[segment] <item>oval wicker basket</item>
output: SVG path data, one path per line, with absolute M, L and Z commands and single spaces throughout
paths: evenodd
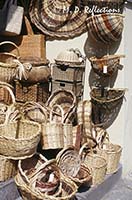
M 107 165 L 106 160 L 102 157 L 96 154 L 95 154 L 92 152 L 89 153 L 87 152 L 84 153 L 84 149 L 89 146 L 87 144 L 86 142 L 82 147 L 81 146 L 80 152 L 79 152 L 83 162 L 90 170 L 92 177 L 92 185 L 96 185 L 102 183 L 104 180 L 106 173 Z
M 88 31 L 93 38 L 98 41 L 100 41 L 104 43 L 108 43 L 118 41 L 121 37 L 124 25 L 123 22 L 124 15 L 117 13 L 102 13 L 104 14 L 99 14 L 91 16 L 87 18 L 87 25 Z M 109 23 L 109 27 L 108 25 Z
M 1 42 L 0 45 L 1 46 L 7 44 L 13 45 L 16 49 L 17 53 L 17 55 L 12 54 L 10 53 L 4 52 L 0 53 L 0 80 L 4 82 L 11 83 L 12 83 L 15 77 L 16 71 L 17 66 L 18 66 L 17 62 L 14 61 L 17 60 L 18 60 L 20 56 L 19 51 L 17 45 L 10 41 L 3 41 L 5 42 Z
M 0 154 L 10 157 L 17 160 L 20 159 L 24 159 L 33 155 L 36 151 L 37 146 L 40 140 L 40 127 L 38 123 L 27 121 L 16 121 L 14 122 L 10 122 L 6 124 L 1 124 L 0 127 Z
M 7 159 L 9 158 L 1 155 L 0 156 L 0 170 L 1 168 L 0 173 L 0 182 L 3 181 L 5 181 L 15 176 L 17 171 L 17 161 L 9 159 Z

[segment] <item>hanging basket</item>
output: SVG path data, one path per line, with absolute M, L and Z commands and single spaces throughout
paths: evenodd
M 92 151 L 89 153 L 83 150 L 87 147 L 89 148 L 86 142 L 81 148 L 79 153 L 81 157 L 83 162 L 90 170 L 92 177 L 92 185 L 96 185 L 102 183 L 104 180 L 106 173 L 107 164 L 105 159 L 102 157 L 98 155 L 93 153 Z
M 8 44 L 9 46 L 9 44 L 15 47 L 16 51 L 17 51 L 17 55 L 12 54 L 10 53 L 4 52 L 0 53 L 0 81 L 6 82 L 9 83 L 13 83 L 14 77 L 15 79 L 16 70 L 18 66 L 18 62 L 17 62 L 20 56 L 18 48 L 13 42 L 7 41 L 5 41 L 0 43 L 0 46 Z
M 100 41 L 104 43 L 108 43 L 118 41 L 121 37 L 123 29 L 123 20 L 124 16 L 122 14 L 114 13 L 104 13 L 102 14 L 94 15 L 90 17 L 87 19 L 87 23 L 88 31 L 95 40 Z
M 3 155 L 13 158 L 14 160 L 23 159 L 30 157 L 36 152 L 36 149 L 40 139 L 40 125 L 34 122 L 24 121 L 18 121 L 20 120 L 14 122 L 10 122 L 6 124 L 1 124 L 0 127 L 0 154 Z
M 125 93 L 125 89 L 115 89 L 103 90 L 94 88 L 90 93 L 92 105 L 92 117 L 93 123 L 97 126 L 99 126 L 105 129 L 109 127 L 113 123 L 117 116 L 120 110 L 121 106 L 123 102 L 123 100 Z
M 121 68 L 120 62 L 120 58 L 124 57 L 124 55 L 108 55 L 104 56 L 100 59 L 99 59 L 95 57 L 91 57 L 90 60 L 92 67 L 95 73 L 99 74 L 97 75 L 106 76 L 110 76 L 114 74 L 116 71 L 117 73 L 117 70 Z
M 0 182 L 3 181 L 5 181 L 15 176 L 17 171 L 17 161 L 9 159 L 7 159 L 9 158 L 1 155 L 0 156 L 0 170 L 1 168 L 0 173 Z
M 123 148 L 119 145 L 110 143 L 109 141 L 108 143 L 104 143 L 102 146 L 102 148 L 99 148 L 97 152 L 98 152 L 98 154 L 104 158 L 105 158 L 105 159 L 107 163 L 107 169 L 106 173 L 109 174 L 115 173 L 118 169 L 118 165 L 120 160 L 122 149 Z

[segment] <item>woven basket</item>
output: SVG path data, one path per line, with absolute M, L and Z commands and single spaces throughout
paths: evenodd
M 90 93 L 92 105 L 92 119 L 94 124 L 100 126 L 105 129 L 107 128 L 113 123 L 117 116 L 120 110 L 121 106 L 122 105 L 125 92 L 125 89 L 114 89 L 104 90 L 93 88 L 95 89 L 92 89 L 91 93 Z
M 17 161 L 9 159 L 7 159 L 9 158 L 1 155 L 0 156 L 0 170 L 1 168 L 0 173 L 0 182 L 3 181 L 5 181 L 15 176 L 17 169 Z
M 106 55 L 99 59 L 95 57 L 92 57 L 89 59 L 91 63 L 93 70 L 98 74 L 104 76 L 110 76 L 114 74 L 117 70 L 121 68 L 120 62 L 120 58 L 124 57 L 124 55 Z
M 16 122 L 12 122 L 5 124 L 0 125 L 0 154 L 10 157 L 17 160 L 20 159 L 24 159 L 33 155 L 36 151 L 36 149 L 40 139 L 40 125 L 34 122 L 24 121 L 14 121 Z
M 7 110 L 9 110 L 9 106 L 13 106 L 15 103 L 15 98 L 12 90 L 12 86 L 8 84 L 5 82 L 0 82 L 0 124 L 3 124 L 5 122 Z
M 80 157 L 77 150 L 72 146 L 70 147 L 68 147 L 63 149 L 58 153 L 56 157 L 57 163 L 62 173 L 66 176 L 70 177 L 70 176 L 75 178 L 78 173 L 80 169 L 81 163 Z
M 88 146 L 86 142 L 81 148 L 79 153 L 82 158 L 82 160 L 86 166 L 90 169 L 92 177 L 92 185 L 96 185 L 102 183 L 104 180 L 106 173 L 107 165 L 106 160 L 102 157 L 98 155 L 93 153 L 92 151 L 91 153 L 85 152 L 84 154 L 84 149 Z
M 51 108 L 55 105 L 57 104 L 61 106 L 64 111 L 64 121 L 62 122 L 68 122 L 70 119 L 72 122 L 73 118 L 74 109 L 76 105 L 76 97 L 72 91 L 68 90 L 60 89 L 58 89 L 54 91 L 49 98 L 46 103 L 46 107 L 47 105 L 50 109 Z
M 124 16 L 122 14 L 116 13 L 102 13 L 104 14 L 99 14 L 91 16 L 87 18 L 87 25 L 88 31 L 93 38 L 97 41 L 100 41 L 104 43 L 108 43 L 118 41 L 121 37 L 123 29 L 124 26 L 123 21 Z
M 119 145 L 113 144 L 109 142 L 110 143 L 104 143 L 102 148 L 98 148 L 100 149 L 97 151 L 100 156 L 104 157 L 107 163 L 107 169 L 106 173 L 108 174 L 115 173 L 118 169 L 118 165 L 120 160 L 122 149 L 123 148 Z
M 18 59 L 20 55 L 19 52 L 18 48 L 13 42 L 7 41 L 3 41 L 5 42 L 1 42 L 0 45 L 1 46 L 6 44 L 10 44 L 14 46 L 16 48 L 17 54 L 17 55 L 12 54 L 10 53 L 4 52 L 0 53 L 0 81 L 6 82 L 9 83 L 13 83 L 13 81 L 15 77 L 16 69 L 18 65 L 18 63 L 16 62 Z

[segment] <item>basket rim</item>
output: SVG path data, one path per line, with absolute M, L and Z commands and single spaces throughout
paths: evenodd
M 112 144 L 113 145 L 119 148 L 117 151 L 111 151 L 109 149 L 100 149 L 108 154 L 116 154 L 116 153 L 119 153 L 122 152 L 122 150 L 123 148 L 119 145 L 118 144 Z M 109 143 L 108 143 L 109 144 Z M 111 144 L 111 143 L 110 144 Z
M 0 134 L 0 139 L 4 139 L 3 138 L 7 140 L 10 139 L 12 141 L 17 141 L 15 142 L 23 141 L 27 140 L 27 141 L 32 139 L 33 138 L 38 137 L 40 135 L 41 131 L 41 127 L 39 123 L 26 120 L 23 120 L 19 122 L 22 123 L 20 122 L 25 123 L 33 125 L 38 126 L 38 131 L 36 132 L 37 133 L 27 138 L 14 138 L 5 136 L 1 136 Z M 5 127 L 9 124 L 10 125 L 11 124 L 15 124 L 18 122 L 16 121 L 12 121 L 14 122 L 10 122 L 7 124 L 0 124 L 0 128 Z
M 89 60 L 92 62 L 105 61 L 109 60 L 116 59 L 124 58 L 126 56 L 124 55 L 106 55 L 100 58 L 98 58 L 95 56 L 90 57 Z
M 113 89 L 111 88 L 107 91 L 122 91 L 122 94 L 115 98 L 108 100 L 109 99 L 104 100 L 98 99 L 92 95 L 92 89 L 90 93 L 91 99 L 101 103 L 107 103 L 115 101 L 123 97 L 124 96 L 127 89 L 119 88 L 117 88 Z

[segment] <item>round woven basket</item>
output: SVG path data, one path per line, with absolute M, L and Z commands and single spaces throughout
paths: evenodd
M 1 124 L 0 127 L 0 154 L 3 155 L 10 157 L 17 160 L 20 159 L 24 159 L 33 155 L 36 151 L 36 149 L 40 139 L 40 127 L 38 123 L 27 121 L 17 121 L 13 122 L 10 122 L 6 124 Z
M 95 57 L 92 57 L 89 59 L 91 63 L 93 69 L 95 73 L 96 73 L 103 76 L 110 76 L 112 75 L 121 67 L 120 62 L 120 58 L 125 56 L 123 55 L 106 55 L 99 59 Z
M 120 110 L 121 106 L 123 102 L 123 100 L 125 93 L 125 89 L 115 89 L 103 90 L 94 88 L 90 93 L 92 105 L 92 119 L 93 123 L 97 126 L 99 126 L 105 129 L 109 127 L 114 121 L 116 118 Z
M 18 66 L 17 62 L 15 62 L 16 59 L 17 61 L 20 56 L 18 48 L 13 42 L 9 41 L 3 41 L 5 42 L 1 42 L 0 45 L 0 46 L 9 44 L 14 46 L 16 48 L 17 54 L 17 55 L 12 54 L 10 53 L 4 52 L 0 53 L 0 80 L 4 82 L 11 83 L 12 83 L 15 77 L 16 71 L 17 66 Z
M 17 171 L 17 161 L 9 159 L 7 159 L 9 158 L 1 155 L 0 156 L 0 170 L 1 168 L 0 173 L 0 182 L 3 181 L 5 181 L 15 176 Z
M 85 143 L 81 148 L 79 153 L 82 158 L 83 163 L 89 168 L 92 176 L 92 185 L 96 185 L 102 183 L 104 180 L 106 173 L 107 165 L 106 160 L 102 157 L 96 154 L 95 154 L 92 152 L 89 153 L 87 152 L 84 153 L 84 149 L 87 147 L 87 143 Z
M 104 158 L 105 158 L 105 159 L 107 163 L 107 169 L 106 173 L 108 174 L 115 173 L 118 169 L 118 165 L 120 160 L 122 149 L 123 148 L 119 145 L 115 144 L 113 144 L 109 142 L 109 143 L 104 144 L 103 147 L 104 148 L 99 149 L 98 154 Z

